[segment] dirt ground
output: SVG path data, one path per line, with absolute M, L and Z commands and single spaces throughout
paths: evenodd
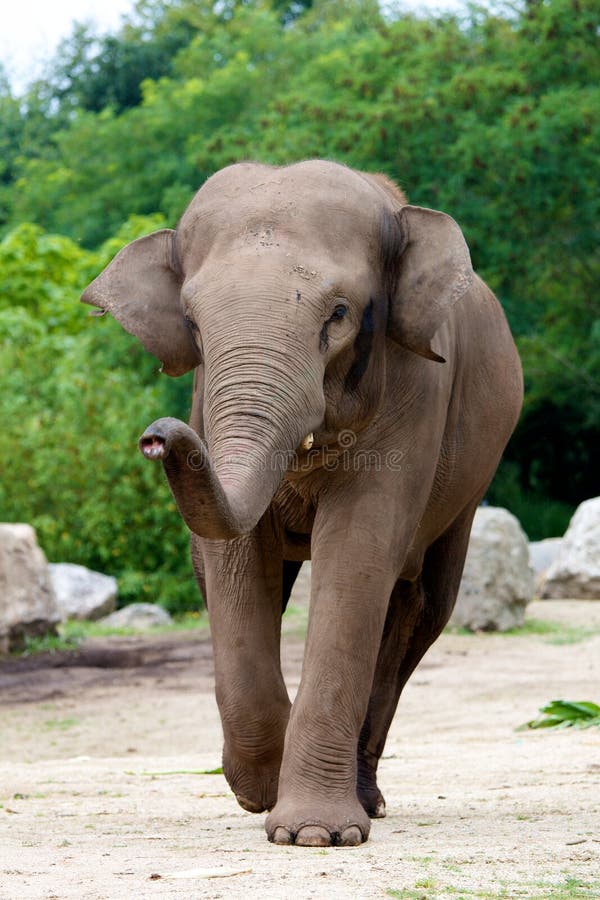
M 407 687 L 390 734 L 379 778 L 388 804 L 388 817 L 374 822 L 369 842 L 358 848 L 309 849 L 269 845 L 263 829 L 263 818 L 239 809 L 221 774 L 201 774 L 220 766 L 221 731 L 213 692 L 212 657 L 207 633 L 93 640 L 68 658 L 60 654 L 5 662 L 0 668 L 0 896 L 1 900 L 67 898 L 109 900 L 120 898 L 380 898 L 556 898 L 600 898 L 600 730 L 515 731 L 551 698 L 600 700 L 600 603 L 547 601 L 530 605 L 529 618 L 558 624 L 554 627 L 530 626 L 530 633 L 518 636 L 445 634 L 430 651 Z M 291 693 L 299 681 L 303 645 L 294 616 L 283 640 L 284 669 Z

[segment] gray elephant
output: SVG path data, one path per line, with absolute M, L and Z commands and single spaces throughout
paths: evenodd
M 162 461 L 176 503 L 191 532 L 193 565 L 208 607 L 215 658 L 216 694 L 224 731 L 223 771 L 243 809 L 270 812 L 265 823 L 269 840 L 282 845 L 355 845 L 368 839 L 371 818 L 385 815 L 385 802 L 376 782 L 377 767 L 403 685 L 450 617 L 459 586 L 473 515 L 489 484 L 522 407 L 522 376 L 518 356 L 500 305 L 472 268 L 468 249 L 457 223 L 443 213 L 408 205 L 399 188 L 382 176 L 364 174 L 330 162 L 308 161 L 280 168 L 248 163 L 231 166 L 211 177 L 196 195 L 175 230 L 160 230 L 125 247 L 84 293 L 82 300 L 109 312 L 176 376 L 196 369 L 191 424 L 167 417 L 154 422 L 139 440 L 144 456 Z M 313 559 L 309 623 L 300 689 L 291 707 L 280 669 L 280 620 L 302 560 Z

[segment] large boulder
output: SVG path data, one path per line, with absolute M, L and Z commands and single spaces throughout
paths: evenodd
M 480 507 L 476 512 L 471 533 L 466 561 L 457 601 L 450 624 L 467 628 L 472 631 L 487 630 L 505 631 L 523 624 L 526 606 L 534 596 L 534 577 L 529 562 L 528 540 L 517 519 L 504 508 Z
M 544 575 L 558 557 L 561 551 L 563 543 L 563 538 L 559 537 L 554 537 L 528 543 L 529 545 L 530 563 L 533 569 L 536 579 Z
M 48 632 L 55 633 L 60 618 L 50 578 L 46 557 L 38 545 L 34 529 L 27 524 L 0 524 L 0 653 L 21 648 L 27 636 L 39 636 Z
M 51 563 L 49 567 L 52 582 L 62 622 L 68 619 L 91 620 L 98 619 L 115 611 L 118 591 L 116 578 L 90 570 L 83 566 L 70 563 Z
M 563 541 L 560 553 L 547 571 L 541 589 L 541 597 L 548 599 L 600 599 L 600 496 L 581 503 L 571 520 Z

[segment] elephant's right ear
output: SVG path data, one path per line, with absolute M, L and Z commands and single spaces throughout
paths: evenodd
M 183 315 L 180 298 L 181 280 L 173 268 L 173 230 L 164 229 L 134 241 L 122 249 L 107 267 L 86 289 L 81 298 L 82 302 L 98 307 L 104 312 L 109 312 L 130 333 L 136 336 L 147 350 L 162 361 L 162 371 L 171 376 L 179 376 L 200 364 L 200 357 L 191 332 Z

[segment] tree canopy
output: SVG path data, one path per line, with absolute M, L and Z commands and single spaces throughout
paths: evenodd
M 202 181 L 224 165 L 249 158 L 277 165 L 316 155 L 388 175 L 400 183 L 412 202 L 449 212 L 463 227 L 476 267 L 503 302 L 523 359 L 527 391 L 523 416 L 489 498 L 514 510 L 532 538 L 562 532 L 575 503 L 599 491 L 594 450 L 600 416 L 600 333 L 598 233 L 598 150 L 600 134 L 600 57 L 597 51 L 597 3 L 592 0 L 531 0 L 520 5 L 470 6 L 459 14 L 415 14 L 370 0 L 221 0 L 141 0 L 118 33 L 102 36 L 79 24 L 48 66 L 47 75 L 18 97 L 0 76 L 0 317 L 2 434 L 2 517 L 33 520 L 51 557 L 76 559 L 121 573 L 165 571 L 175 577 L 187 567 L 184 529 L 170 513 L 168 493 L 131 450 L 133 438 L 154 412 L 185 415 L 187 385 L 155 378 L 152 360 L 109 323 L 92 329 L 76 301 L 80 290 L 127 238 L 163 223 L 173 226 Z M 171 546 L 159 534 L 161 526 L 174 535 Z

